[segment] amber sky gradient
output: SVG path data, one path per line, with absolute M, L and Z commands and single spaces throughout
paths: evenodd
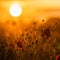
M 48 16 L 59 16 L 60 18 L 60 0 L 0 0 L 0 19 L 1 21 L 12 20 L 16 20 L 23 19 L 24 16 L 24 20 L 28 20 L 30 17 L 30 19 L 33 18 L 37 18 L 38 20 L 42 18 L 44 18 Z M 16 18 L 12 17 L 9 13 L 9 8 L 11 5 L 11 4 L 15 3 L 15 2 L 20 4 L 23 12 L 22 12 L 21 16 Z

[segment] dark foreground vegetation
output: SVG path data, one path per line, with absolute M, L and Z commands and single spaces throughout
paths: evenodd
M 60 29 L 59 31 L 60 27 L 60 19 L 56 18 L 53 19 L 52 17 L 52 19 L 48 19 L 48 21 L 44 23 L 44 21 L 42 21 L 42 24 L 37 23 L 39 22 L 34 21 L 29 24 L 22 32 L 20 35 L 18 31 L 15 31 L 18 33 L 14 33 L 14 31 L 11 32 L 11 31 L 6 30 L 6 25 L 5 27 L 1 26 L 4 24 L 0 24 L 0 60 L 60 60 L 60 55 L 59 57 L 60 53 Z M 15 25 L 15 23 L 12 24 Z M 52 23 L 51 21 L 52 20 Z

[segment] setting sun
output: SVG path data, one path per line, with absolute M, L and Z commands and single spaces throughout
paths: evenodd
M 16 17 L 20 16 L 22 12 L 22 10 L 19 4 L 15 3 L 16 4 L 12 4 L 10 7 L 9 11 L 11 16 Z

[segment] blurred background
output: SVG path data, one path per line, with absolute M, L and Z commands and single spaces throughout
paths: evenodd
M 60 60 L 60 0 L 0 0 L 0 60 L 58 60 L 57 56 L 58 58 L 59 56 L 59 60 Z M 11 16 L 9 10 L 11 5 L 15 3 L 17 3 L 21 6 L 22 12 L 22 14 L 20 16 L 16 17 Z
M 27 19 L 31 20 L 31 18 L 34 18 L 38 20 L 49 17 L 50 16 L 60 17 L 60 0 L 0 0 L 0 21 L 6 21 L 8 18 L 8 20 L 13 19 L 11 20 L 15 20 L 19 19 L 18 20 L 20 19 L 27 21 L 25 20 L 29 21 Z M 11 5 L 12 4 L 16 2 L 20 4 L 22 9 L 22 13 L 21 16 L 20 16 L 17 18 L 12 17 L 9 12 L 9 9 Z M 24 18 L 25 19 L 23 19 L 23 18 Z

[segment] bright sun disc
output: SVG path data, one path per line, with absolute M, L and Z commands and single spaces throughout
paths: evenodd
M 11 15 L 12 16 L 17 17 L 21 15 L 22 11 L 21 7 L 19 6 L 21 5 L 14 3 L 16 4 L 14 4 L 10 7 L 9 11 Z

